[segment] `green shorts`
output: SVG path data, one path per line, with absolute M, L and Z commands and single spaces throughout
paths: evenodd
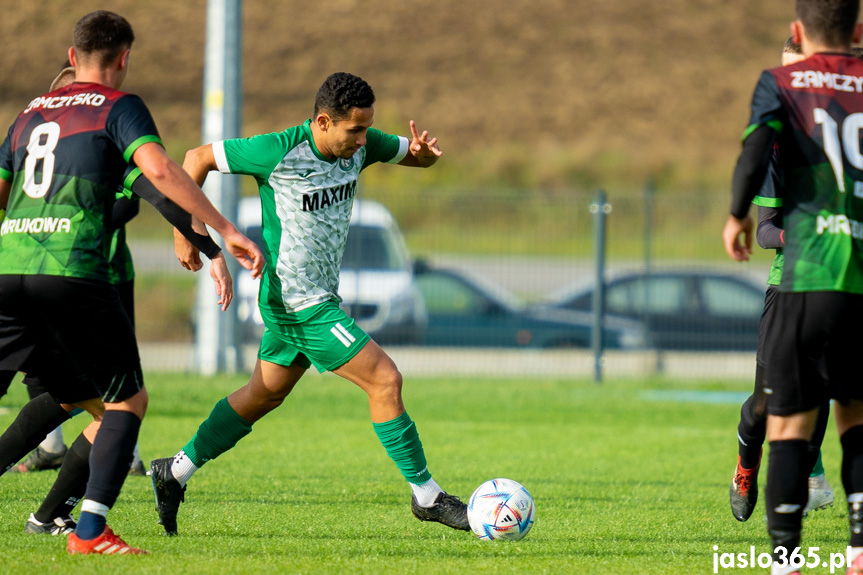
M 335 369 L 346 363 L 362 349 L 370 338 L 339 306 L 337 302 L 331 300 L 294 313 L 274 314 L 262 313 L 265 326 L 258 354 L 259 359 L 287 367 L 294 364 L 307 368 L 312 364 L 321 372 Z

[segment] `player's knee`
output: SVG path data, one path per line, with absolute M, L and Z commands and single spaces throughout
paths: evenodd
M 403 381 L 401 373 L 396 369 L 389 369 L 381 372 L 376 379 L 376 383 L 375 388 L 378 395 L 394 401 L 400 401 Z

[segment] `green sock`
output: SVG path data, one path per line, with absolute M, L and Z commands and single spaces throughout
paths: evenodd
M 392 420 L 382 423 L 373 423 L 374 430 L 389 456 L 394 462 L 408 482 L 416 484 L 424 483 L 430 479 L 431 475 L 427 468 L 426 458 L 415 425 L 406 412 Z
M 238 415 L 230 405 L 226 397 L 216 404 L 208 418 L 200 425 L 195 435 L 186 445 L 183 450 L 195 466 L 200 468 L 203 464 L 229 450 L 241 439 L 252 431 L 252 424 Z
M 818 476 L 819 475 L 823 475 L 825 472 L 822 461 L 821 452 L 819 449 L 818 457 L 811 473 L 810 477 Z

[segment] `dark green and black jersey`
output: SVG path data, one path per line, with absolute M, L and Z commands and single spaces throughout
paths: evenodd
M 776 131 L 784 183 L 785 261 L 781 286 L 784 291 L 840 291 L 863 294 L 863 149 L 860 136 L 863 128 L 863 62 L 846 54 L 819 53 L 798 63 L 763 72 L 753 97 L 751 122 L 747 134 L 762 126 L 768 126 Z
M 0 226 L 0 274 L 51 275 L 85 278 L 109 281 L 112 234 L 106 227 L 115 198 L 133 153 L 144 143 L 161 142 L 151 115 L 139 97 L 98 84 L 90 83 L 75 83 L 35 99 L 16 119 L 0 149 L 0 177 L 13 183 L 6 218 Z

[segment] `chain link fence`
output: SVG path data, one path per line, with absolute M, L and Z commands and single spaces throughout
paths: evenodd
M 405 374 L 478 374 L 583 377 L 593 373 L 594 360 L 590 347 L 592 293 L 598 278 L 591 206 L 599 192 L 435 190 L 363 190 L 355 212 L 375 201 L 385 205 L 396 225 L 376 227 L 356 214 L 349 238 L 340 289 L 346 310 L 390 353 Z M 721 243 L 721 229 L 727 215 L 728 194 L 691 193 L 681 194 L 655 193 L 648 184 L 642 191 L 607 194 L 606 320 L 602 366 L 608 376 L 641 376 L 660 373 L 690 378 L 752 377 L 756 330 L 772 253 L 755 247 L 753 261 L 741 264 L 726 258 Z M 144 362 L 148 369 L 191 370 L 194 278 L 176 263 L 169 241 L 133 239 L 129 241 L 136 263 L 138 329 Z M 246 349 L 246 369 L 251 369 L 260 328 L 254 314 L 255 283 L 238 280 L 235 301 Z M 399 252 L 402 240 L 408 255 Z

